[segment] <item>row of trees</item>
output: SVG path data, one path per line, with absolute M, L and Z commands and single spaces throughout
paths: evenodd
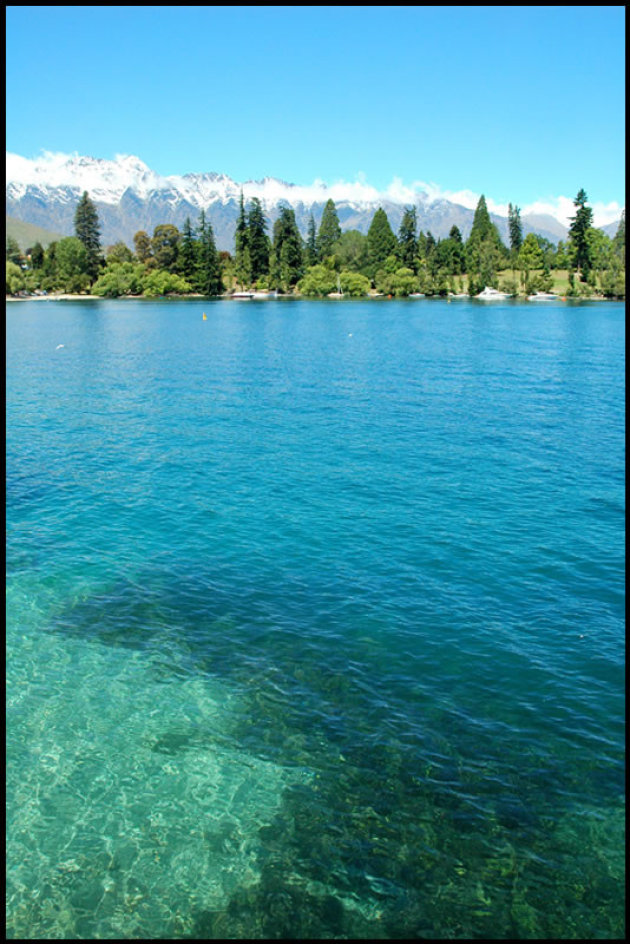
M 474 296 L 487 285 L 516 292 L 552 289 L 552 269 L 569 269 L 567 291 L 576 295 L 598 290 L 609 296 L 625 295 L 625 214 L 613 240 L 594 227 L 585 191 L 579 190 L 567 242 L 556 245 L 532 232 L 524 238 L 519 207 L 508 205 L 509 247 L 505 245 L 490 217 L 484 196 L 479 200 L 467 241 L 455 225 L 444 240 L 417 230 L 416 208 L 406 208 L 396 235 L 383 208 L 377 209 L 366 235 L 356 230 L 342 231 L 334 201 L 327 201 L 318 229 L 311 213 L 305 240 L 301 237 L 293 209 L 283 204 L 268 236 L 268 223 L 259 200 L 254 197 L 246 207 L 241 193 L 233 254 L 216 250 L 212 226 L 202 210 L 195 229 L 188 218 L 181 232 L 172 223 L 156 226 L 152 238 L 144 230 L 134 234 L 134 252 L 121 241 L 102 252 L 98 214 L 87 193 L 83 194 L 75 214 L 75 236 L 59 240 L 44 250 L 38 242 L 24 257 L 15 240 L 7 238 L 7 292 L 41 291 L 91 292 L 98 295 L 164 295 L 168 293 L 216 295 L 239 288 L 273 289 L 310 295 L 325 295 L 340 289 L 344 294 L 362 295 L 373 289 L 391 295 L 440 294 L 465 291 Z
M 503 243 L 496 225 L 492 223 L 483 194 L 478 202 L 469 238 L 465 241 L 457 226 L 452 227 L 447 238 L 436 240 L 430 232 L 417 231 L 416 208 L 405 209 L 397 236 L 393 231 L 383 208 L 376 210 L 366 236 L 355 229 L 342 232 L 334 201 L 327 201 L 318 230 L 311 214 L 305 241 L 301 239 L 292 209 L 285 207 L 274 224 L 272 238 L 267 238 L 266 223 L 259 200 L 253 199 L 246 211 L 242 196 L 236 233 L 233 275 L 240 287 L 277 288 L 287 292 L 295 286 L 301 293 L 324 295 L 339 289 L 345 294 L 364 294 L 372 288 L 387 294 L 405 295 L 414 292 L 439 295 L 465 288 L 472 296 L 487 286 L 499 287 L 499 274 L 504 276 L 503 287 L 515 294 L 553 288 L 552 270 L 569 270 L 567 290 L 574 295 L 599 290 L 610 296 L 625 294 L 625 213 L 613 240 L 592 225 L 592 211 L 587 205 L 587 194 L 581 189 L 575 200 L 576 213 L 572 220 L 567 244 L 560 242 L 557 246 L 535 233 L 524 235 L 518 206 L 508 205 L 509 248 Z

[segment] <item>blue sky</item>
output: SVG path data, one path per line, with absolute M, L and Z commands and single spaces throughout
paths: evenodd
M 582 186 L 594 206 L 625 203 L 625 9 L 614 7 L 115 7 L 14 6 L 7 9 L 7 151 L 30 159 L 50 151 L 111 159 L 118 154 L 135 154 L 160 175 L 216 171 L 241 181 L 269 176 L 300 184 L 364 181 L 380 190 L 423 182 L 448 196 L 485 193 L 490 203 L 542 207 L 562 197 L 571 200 Z

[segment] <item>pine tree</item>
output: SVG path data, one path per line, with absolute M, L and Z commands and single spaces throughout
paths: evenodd
M 299 280 L 303 274 L 303 258 L 302 239 L 295 220 L 295 214 L 292 208 L 282 204 L 280 208 L 280 213 L 274 224 L 273 261 L 271 268 L 270 276 L 273 288 L 278 288 L 287 293 Z
M 330 198 L 325 205 L 320 224 L 317 239 L 317 247 L 319 259 L 323 261 L 329 256 L 333 254 L 335 244 L 341 236 L 341 229 L 334 201 Z
M 498 272 L 505 251 L 497 228 L 491 221 L 484 195 L 479 199 L 475 212 L 471 232 L 465 248 L 469 290 L 469 294 L 475 294 L 486 286 L 491 287 L 496 287 L 498 282 Z
M 465 270 L 465 256 L 463 239 L 459 228 L 453 224 L 449 233 L 449 239 L 453 247 L 452 254 L 452 266 L 453 274 L 462 274 Z
M 417 260 L 418 248 L 416 235 L 417 217 L 415 206 L 413 209 L 406 208 L 401 221 L 398 237 L 398 255 L 402 266 L 409 268 L 415 272 L 417 265 Z
M 30 251 L 31 266 L 34 270 L 38 270 L 43 267 L 44 259 L 44 250 L 40 242 L 36 242 Z
M 573 202 L 576 209 L 576 215 L 571 218 L 571 225 L 569 229 L 569 240 L 574 252 L 575 265 L 582 281 L 586 281 L 591 268 L 590 248 L 588 237 L 588 232 L 592 226 L 593 210 L 586 205 L 587 193 L 581 188 Z
M 247 242 L 249 250 L 251 270 L 251 278 L 254 282 L 262 276 L 267 275 L 269 271 L 269 241 L 266 231 L 267 224 L 262 210 L 261 201 L 257 198 L 252 198 L 247 219 Z
M 251 281 L 251 264 L 248 245 L 248 232 L 247 221 L 244 203 L 243 193 L 242 190 L 240 194 L 239 211 L 235 233 L 235 271 L 237 280 L 241 286 L 248 286 Z
M 311 212 L 309 219 L 306 244 L 305 249 L 305 263 L 308 268 L 317 264 L 319 260 L 317 246 L 316 225 L 312 214 Z
M 99 218 L 95 207 L 85 190 L 75 212 L 74 223 L 76 237 L 80 239 L 86 250 L 86 272 L 92 282 L 97 278 L 102 259 L 101 252 Z
M 508 222 L 510 245 L 513 268 L 515 266 L 518 255 L 523 242 L 523 237 L 522 226 L 520 216 L 520 208 L 509 203 L 508 208 Z
M 375 213 L 369 228 L 367 236 L 368 244 L 368 264 L 371 278 L 374 279 L 377 271 L 382 267 L 388 257 L 395 252 L 397 241 L 389 223 L 386 212 L 380 207 Z
M 491 221 L 485 198 L 486 197 L 482 194 L 479 200 L 475 211 L 469 240 L 478 240 L 480 241 L 490 235 L 493 225 Z
M 197 248 L 197 258 L 196 275 L 194 283 L 199 292 L 204 295 L 211 296 L 221 294 L 222 288 L 219 257 L 216 248 L 212 226 L 206 219 L 204 210 L 202 208 L 200 216 L 198 231 L 199 237 Z
M 180 275 L 187 281 L 191 283 L 194 281 L 196 272 L 196 262 L 195 235 L 191 225 L 191 220 L 187 217 L 184 223 L 178 249 L 178 253 L 177 268 Z

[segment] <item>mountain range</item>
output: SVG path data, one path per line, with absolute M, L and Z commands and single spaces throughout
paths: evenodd
M 134 234 L 141 229 L 152 235 L 156 225 L 170 223 L 181 229 L 188 216 L 194 228 L 203 209 L 212 225 L 218 249 L 232 251 L 241 191 L 246 202 L 253 197 L 259 198 L 271 229 L 282 203 L 292 206 L 300 232 L 305 236 L 311 212 L 318 225 L 327 199 L 334 199 L 342 230 L 355 229 L 366 234 L 378 206 L 386 211 L 392 229 L 397 233 L 407 202 L 383 198 L 372 188 L 351 184 L 340 194 L 338 185 L 315 184 L 306 188 L 269 177 L 256 181 L 236 182 L 226 175 L 211 172 L 162 177 L 135 156 L 118 156 L 114 161 L 82 156 L 50 155 L 35 161 L 7 154 L 6 213 L 15 219 L 67 235 L 74 235 L 74 214 L 81 195 L 87 191 L 98 212 L 103 246 L 122 241 L 132 248 Z M 418 231 L 431 232 L 435 238 L 445 238 L 454 224 L 465 239 L 469 235 L 474 215 L 473 210 L 453 202 L 417 191 L 414 195 Z M 523 233 L 534 232 L 555 243 L 567 238 L 567 228 L 550 215 L 521 215 Z M 505 243 L 509 245 L 508 224 L 506 217 L 490 214 Z M 614 236 L 617 224 L 610 224 L 603 230 Z

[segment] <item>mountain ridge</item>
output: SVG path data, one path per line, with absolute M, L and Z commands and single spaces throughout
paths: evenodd
M 392 229 L 397 232 L 405 207 L 416 205 L 418 230 L 429 231 L 437 238 L 445 238 L 453 225 L 457 225 L 465 239 L 469 235 L 474 215 L 474 210 L 443 198 L 433 198 L 422 191 L 404 191 L 411 200 L 393 199 L 364 184 L 328 185 L 318 182 L 309 186 L 288 183 L 272 177 L 238 183 L 224 173 L 209 172 L 162 176 L 154 172 L 140 159 L 131 155 L 118 155 L 114 161 L 82 156 L 50 155 L 35 162 L 14 155 L 7 156 L 6 213 L 18 220 L 68 235 L 74 234 L 74 211 L 83 192 L 87 191 L 98 211 L 103 245 L 123 241 L 133 249 L 133 236 L 140 229 L 151 234 L 157 224 L 171 223 L 181 229 L 188 216 L 194 228 L 202 208 L 213 227 L 217 248 L 232 251 L 241 191 L 246 203 L 254 197 L 259 198 L 271 229 L 283 202 L 294 208 L 297 226 L 305 237 L 311 212 L 318 225 L 328 198 L 334 199 L 342 230 L 353 228 L 366 233 L 376 209 L 381 206 L 387 214 Z M 523 233 L 534 232 L 553 242 L 567 238 L 567 229 L 556 218 L 543 214 L 521 215 Z M 509 241 L 507 218 L 490 213 L 505 242 Z

